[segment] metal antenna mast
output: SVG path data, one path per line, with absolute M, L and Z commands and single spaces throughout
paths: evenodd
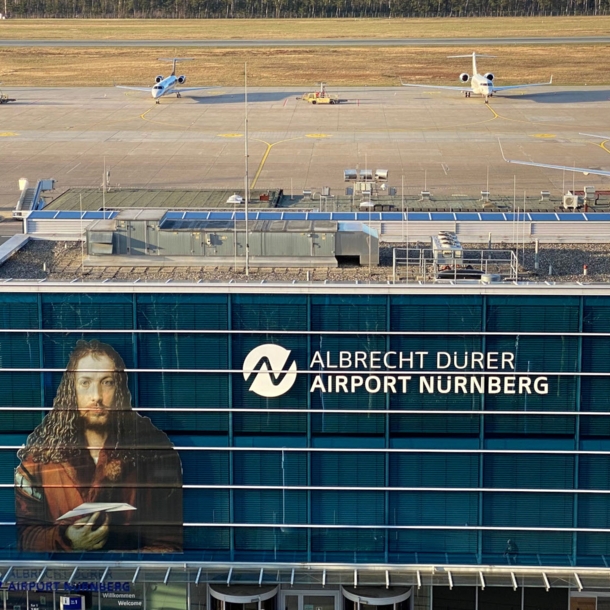
M 245 270 L 246 276 L 249 276 L 249 237 L 248 226 L 249 204 L 249 194 L 248 157 L 248 104 L 247 81 L 247 63 L 246 61 L 244 69 L 245 101 L 245 234 L 246 232 L 245 238 L 246 242 L 245 247 Z

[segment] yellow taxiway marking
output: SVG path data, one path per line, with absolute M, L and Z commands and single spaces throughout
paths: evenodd
M 332 135 L 326 134 L 316 133 L 312 133 L 314 134 L 306 134 L 305 137 L 312 138 L 320 138 L 318 139 L 332 137 Z
M 169 126 L 178 129 L 188 129 L 183 125 L 159 121 L 147 118 L 146 115 L 154 109 L 154 105 L 139 116 L 141 119 L 156 124 Z
M 259 165 L 256 173 L 250 185 L 251 189 L 255 188 L 258 179 L 262 171 L 266 161 L 273 146 L 298 139 L 302 138 L 300 136 L 298 137 L 292 138 L 272 143 L 267 142 L 259 139 L 254 139 L 252 140 L 260 142 L 268 146 L 263 156 Z
M 218 137 L 229 138 L 236 138 L 243 137 L 243 134 L 237 133 L 226 133 L 222 134 L 218 134 Z
M 610 150 L 606 147 L 606 145 L 610 140 L 604 140 L 599 146 L 608 153 L 610 154 Z
M 495 119 L 502 118 L 489 104 L 486 104 L 486 107 L 491 111 L 494 116 L 493 118 Z
M 540 134 L 532 134 L 531 138 L 532 137 L 544 139 L 551 139 L 556 137 L 556 134 L 538 133 Z
M 17 136 L 20 134 L 13 132 L 0 132 L 0 137 L 12 137 Z

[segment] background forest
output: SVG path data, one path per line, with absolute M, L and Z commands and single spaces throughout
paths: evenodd
M 45 18 L 255 18 L 317 18 L 344 17 L 355 18 L 505 16 L 605 15 L 610 13 L 610 0 L 6 0 L 8 15 L 14 17 Z M 494 31 L 480 31 L 480 37 L 491 37 Z

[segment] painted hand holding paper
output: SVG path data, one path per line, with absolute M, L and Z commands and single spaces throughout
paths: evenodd
M 57 518 L 57 521 L 72 518 L 78 518 L 98 512 L 117 512 L 131 510 L 137 510 L 136 507 L 126 503 L 83 503 L 74 509 Z

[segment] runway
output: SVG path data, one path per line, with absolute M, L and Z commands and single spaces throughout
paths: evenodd
M 22 40 L 0 39 L 0 47 L 47 47 L 51 48 L 76 47 L 105 47 L 109 48 L 124 47 L 153 47 L 166 48 L 179 47 L 202 48 L 279 48 L 302 47 L 423 47 L 466 46 L 474 48 L 479 46 L 544 45 L 593 45 L 610 43 L 610 36 L 594 36 L 590 37 L 529 37 L 507 38 L 401 38 L 373 39 L 359 38 L 353 39 L 334 38 L 330 39 L 244 40 L 160 40 L 156 39 L 148 40 Z
M 610 99 L 610 87 L 565 88 L 548 87 L 494 97 L 487 107 L 479 97 L 465 98 L 454 92 L 365 87 L 341 90 L 348 103 L 335 106 L 312 106 L 295 98 L 303 89 L 257 88 L 249 91 L 249 182 L 258 189 L 283 189 L 287 194 L 330 187 L 333 193 L 345 194 L 343 171 L 352 168 L 389 169 L 388 185 L 412 197 L 424 190 L 449 198 L 464 194 L 478 198 L 482 190 L 522 199 L 549 189 L 555 197 L 573 187 L 582 189 L 586 184 L 609 190 L 610 179 L 507 164 L 502 159 L 497 139 L 501 140 L 507 158 L 610 169 L 610 144 L 578 133 L 608 134 L 607 115 Z M 1 107 L 3 121 L 10 129 L 0 133 L 3 154 L 0 158 L 0 214 L 13 209 L 18 199 L 18 179 L 25 176 L 32 184 L 42 178 L 55 178 L 57 189 L 51 197 L 75 186 L 100 187 L 104 165 L 110 172 L 110 184 L 116 188 L 219 189 L 243 190 L 245 166 L 244 94 L 241 88 L 227 88 L 180 99 L 164 98 L 159 106 L 147 94 L 110 88 L 18 88 L 10 90 L 18 102 Z

